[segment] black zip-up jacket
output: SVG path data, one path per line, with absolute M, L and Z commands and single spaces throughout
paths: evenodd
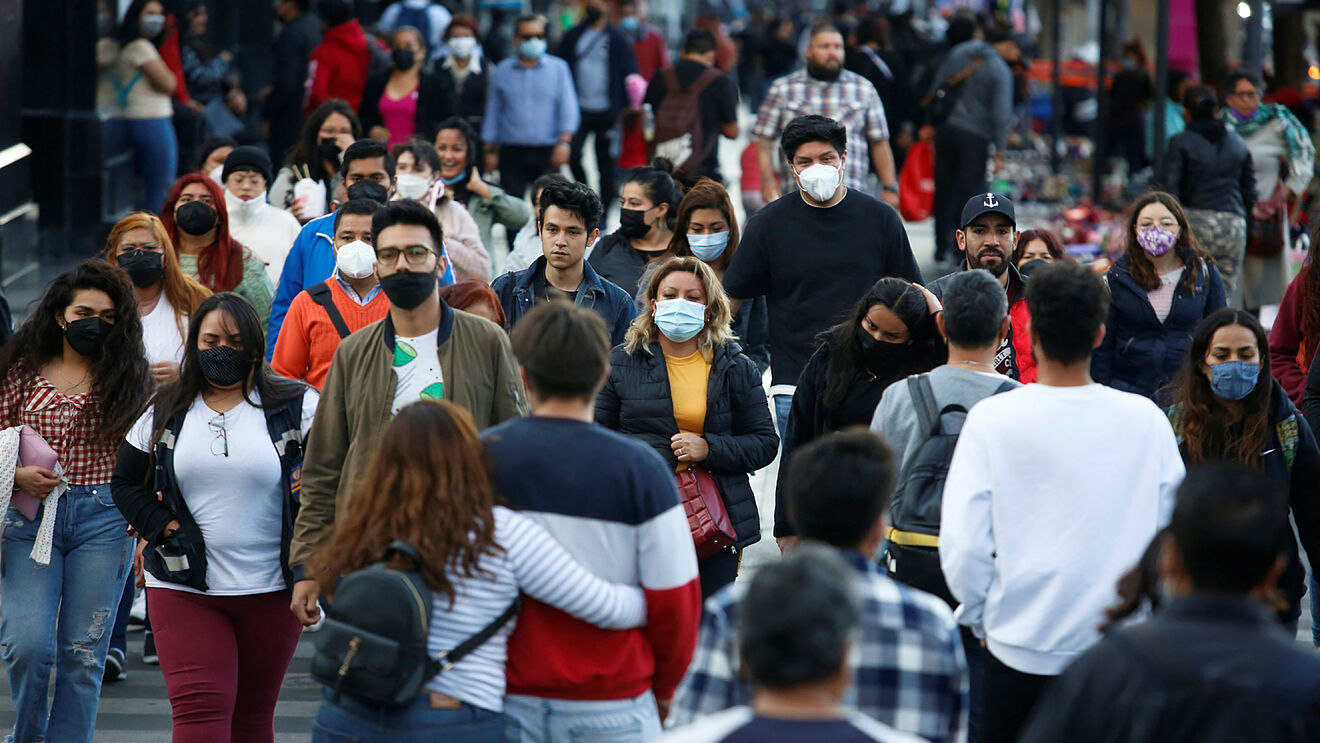
M 204 536 L 190 513 L 174 472 L 174 446 L 187 414 L 187 410 L 171 418 L 160 441 L 155 444 L 153 454 L 148 454 L 127 443 L 122 446 L 111 484 L 112 496 L 117 507 L 141 537 L 149 542 L 144 555 L 144 567 L 157 579 L 207 591 L 207 561 Z M 295 583 L 289 564 L 289 547 L 298 510 L 303 451 L 301 430 L 303 395 L 297 396 L 277 406 L 263 409 L 272 443 L 279 456 L 283 489 L 280 563 L 287 590 Z M 181 528 L 167 537 L 162 534 L 167 524 L 177 518 Z M 170 566 L 167 557 L 186 557 L 187 567 Z M 164 500 L 157 500 L 156 492 L 160 492 Z
M 764 392 L 761 373 L 736 343 L 731 342 L 715 347 L 708 381 L 707 408 L 703 436 L 709 447 L 708 458 L 699 464 L 707 469 L 717 485 L 738 539 L 737 548 L 742 549 L 760 540 L 760 520 L 748 475 L 774 461 L 779 442 Z M 610 376 L 597 399 L 595 417 L 600 425 L 640 439 L 653 448 L 673 469 L 678 464 L 669 442 L 679 429 L 675 419 L 666 361 L 658 341 L 645 350 L 629 355 L 621 344 L 612 351 Z
M 1160 180 L 1165 189 L 1175 194 L 1185 208 L 1209 210 L 1245 216 L 1257 198 L 1252 157 L 1240 135 L 1227 129 L 1220 120 L 1194 122 L 1170 140 L 1164 163 L 1164 172 Z

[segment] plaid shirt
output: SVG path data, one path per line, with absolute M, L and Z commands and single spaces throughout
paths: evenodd
M 804 69 L 773 81 L 761 107 L 752 131 L 753 135 L 773 140 L 778 146 L 778 139 L 789 122 L 800 115 L 818 114 L 835 120 L 846 128 L 848 152 L 844 171 L 843 184 L 849 188 L 863 190 L 867 189 L 870 164 L 869 143 L 890 138 L 883 104 L 874 86 L 868 79 L 844 69 L 835 83 L 828 83 L 810 78 Z M 794 184 L 793 176 L 783 158 L 778 157 L 780 183 L 787 189 Z
M 959 630 L 948 607 L 937 598 L 892 581 L 858 552 L 843 551 L 844 556 L 861 574 L 863 597 L 861 645 L 855 679 L 844 698 L 844 704 L 899 730 L 939 743 L 959 743 L 966 740 L 969 703 L 968 673 Z M 738 582 L 714 594 L 705 604 L 697 649 L 687 674 L 676 691 L 667 725 L 685 725 L 702 716 L 751 702 L 752 690 L 748 681 L 740 676 L 737 633 L 738 611 L 746 583 Z
M 41 375 L 10 374 L 0 391 L 0 415 L 7 417 L 11 405 L 18 399 L 26 399 L 19 421 L 7 421 L 8 425 L 26 424 L 37 431 L 57 454 L 58 462 L 65 468 L 64 479 L 73 485 L 109 484 L 115 467 L 119 448 L 117 443 L 106 446 L 94 441 L 102 420 L 99 400 L 87 392 L 65 397 L 51 382 Z

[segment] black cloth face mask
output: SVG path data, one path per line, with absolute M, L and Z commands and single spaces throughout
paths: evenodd
M 252 359 L 241 350 L 228 346 L 217 346 L 215 347 L 198 351 L 198 365 L 203 376 L 215 387 L 231 387 L 247 378 L 252 368 Z
M 128 273 L 134 285 L 139 288 L 144 289 L 154 285 L 160 280 L 163 273 L 163 254 L 151 251 L 141 250 L 136 250 L 118 256 L 118 265 Z
M 415 52 L 411 49 L 405 48 L 399 48 L 392 51 L 392 60 L 396 69 L 401 70 L 407 70 L 412 68 L 416 60 Z
M 876 340 L 865 328 L 858 327 L 856 335 L 858 344 L 863 358 L 869 365 L 884 366 L 907 360 L 912 347 L 908 344 L 901 344 Z
M 404 310 L 414 309 L 426 300 L 437 288 L 437 278 L 433 272 L 399 272 L 381 277 L 380 286 L 392 305 Z
M 346 191 L 349 200 L 353 200 L 361 198 L 369 199 L 381 204 L 387 203 L 388 199 L 388 189 L 384 186 L 374 181 L 368 180 L 364 180 L 350 186 Z
M 648 234 L 652 226 L 645 223 L 645 216 L 646 210 L 638 209 L 620 208 L 620 218 L 621 222 L 619 231 L 622 236 L 629 239 L 638 239 Z
M 218 216 L 214 208 L 201 201 L 190 201 L 179 206 L 175 213 L 175 221 L 178 227 L 186 233 L 193 236 L 200 236 L 204 235 L 216 226 Z
M 335 138 L 322 138 L 319 142 L 317 148 L 317 154 L 323 159 L 333 162 L 336 166 L 340 164 L 341 151 Z
M 113 324 L 100 317 L 91 317 L 68 322 L 64 329 L 64 334 L 71 348 L 84 357 L 95 357 L 99 356 L 109 335 L 113 329 Z

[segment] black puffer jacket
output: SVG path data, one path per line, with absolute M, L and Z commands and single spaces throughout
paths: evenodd
M 1257 199 L 1252 157 L 1241 137 L 1234 132 L 1228 131 L 1222 122 L 1215 120 L 1191 122 L 1187 129 L 1171 138 L 1165 161 L 1165 171 L 1160 180 L 1164 188 L 1176 196 L 1185 208 L 1219 211 L 1244 216 Z
M 738 538 L 739 550 L 760 540 L 760 520 L 748 475 L 774 461 L 779 442 L 766 399 L 759 370 L 734 342 L 715 347 L 708 384 L 707 409 L 703 435 L 709 447 L 708 457 L 702 464 L 709 471 L 718 486 Z M 627 353 L 621 344 L 612 351 L 610 377 L 597 399 L 595 416 L 597 423 L 648 443 L 671 466 L 678 465 L 669 443 L 677 431 L 665 358 L 658 343 L 652 343 L 649 352 Z

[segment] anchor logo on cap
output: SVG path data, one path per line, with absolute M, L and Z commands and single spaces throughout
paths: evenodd
M 995 196 L 992 192 L 988 192 L 983 202 L 983 205 L 990 208 L 994 208 L 999 206 L 999 203 Z

